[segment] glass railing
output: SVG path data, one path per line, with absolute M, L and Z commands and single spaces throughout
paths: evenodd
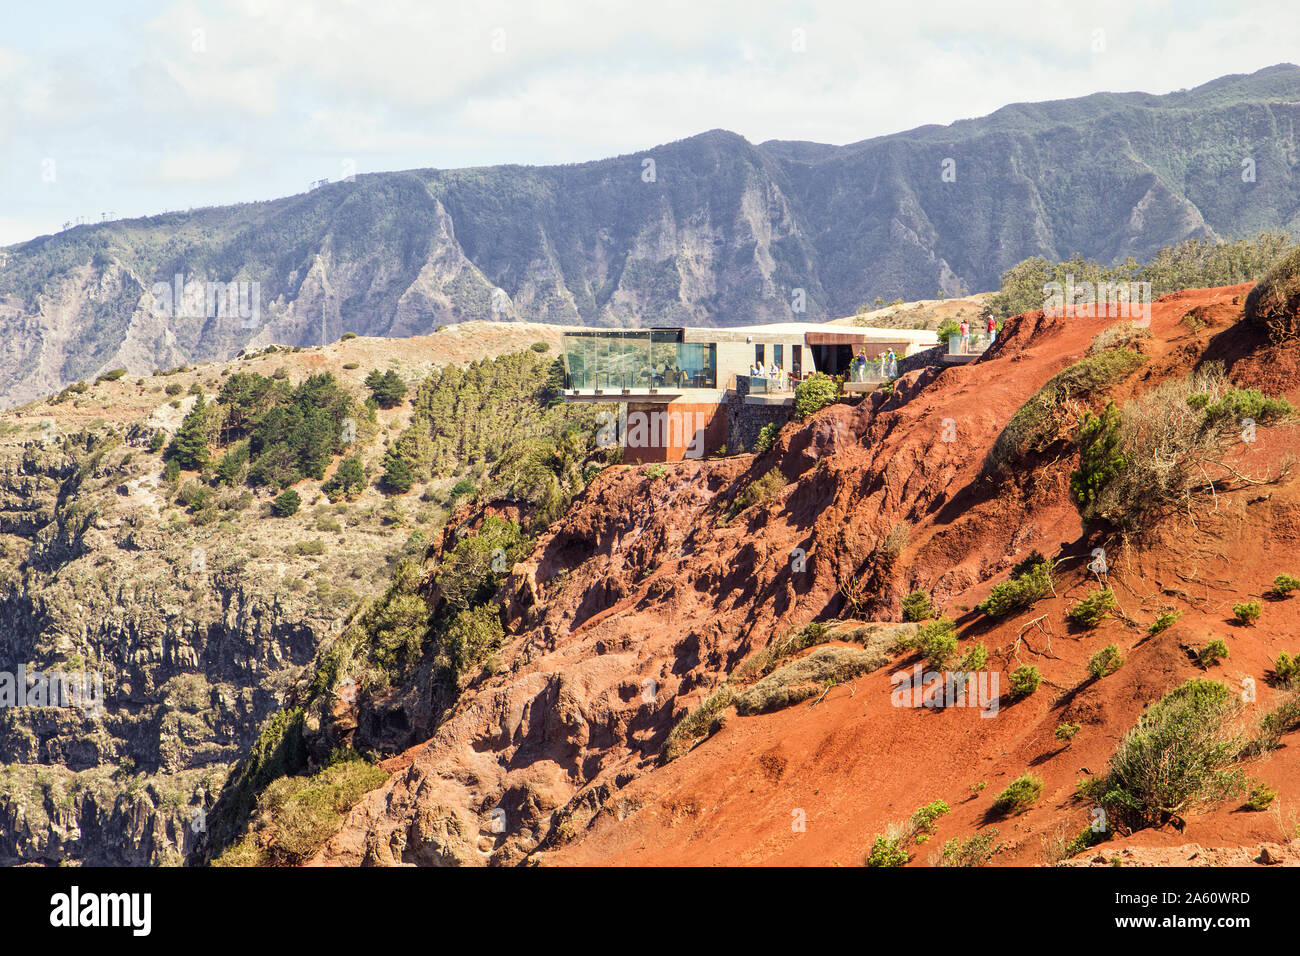
M 773 376 L 752 376 L 747 376 L 749 385 L 749 394 L 756 394 L 788 393 L 793 391 L 794 384 L 789 375 Z
M 851 383 L 881 383 L 892 377 L 885 372 L 885 360 L 881 358 L 867 360 L 864 366 L 855 361 L 850 364 L 847 381 Z
M 948 338 L 948 354 L 952 355 L 967 354 L 980 354 L 990 346 L 992 341 L 986 333 L 974 333 L 968 336 L 964 347 L 960 333 L 951 333 Z
M 690 388 L 716 389 L 716 345 L 709 343 L 686 343 L 675 341 L 673 331 L 638 331 L 633 332 L 571 333 L 564 336 L 564 356 L 566 371 L 566 388 L 584 390 L 634 390 Z

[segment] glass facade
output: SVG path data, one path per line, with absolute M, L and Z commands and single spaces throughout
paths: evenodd
M 568 333 L 564 336 L 564 354 L 567 389 L 644 390 L 651 388 L 716 388 L 716 345 L 709 343 L 683 343 L 678 330 L 604 330 L 588 332 Z

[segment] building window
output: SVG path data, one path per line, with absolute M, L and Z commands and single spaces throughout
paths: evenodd
M 765 357 L 765 348 L 763 344 L 755 345 L 755 364 L 763 364 Z

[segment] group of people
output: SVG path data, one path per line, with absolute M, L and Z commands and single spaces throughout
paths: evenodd
M 749 373 L 750 377 L 764 377 L 769 379 L 773 388 L 779 390 L 785 390 L 791 382 L 784 369 L 776 362 L 766 365 L 759 359 L 750 366 Z
M 969 353 L 971 328 L 968 320 L 963 319 L 959 326 L 959 354 L 965 354 Z M 987 318 L 986 330 L 990 346 L 996 341 L 997 329 L 996 322 L 991 314 Z
M 851 382 L 868 382 L 868 365 L 878 365 L 881 375 L 888 380 L 898 376 L 897 357 L 892 347 L 877 360 L 871 360 L 867 358 L 865 349 L 861 349 L 851 365 Z

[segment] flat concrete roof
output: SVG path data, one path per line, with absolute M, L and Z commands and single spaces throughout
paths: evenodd
M 848 344 L 873 342 L 896 343 L 907 343 L 912 346 L 929 346 L 939 344 L 937 332 L 930 330 L 901 329 L 835 325 L 820 323 L 785 322 L 745 326 L 723 327 L 662 327 L 641 329 L 584 327 L 573 332 L 589 335 L 603 332 L 620 333 L 676 330 L 682 332 L 682 341 L 690 343 L 763 341 L 772 342 L 781 339 L 806 341 L 810 344 Z M 814 340 L 826 336 L 820 343 Z

